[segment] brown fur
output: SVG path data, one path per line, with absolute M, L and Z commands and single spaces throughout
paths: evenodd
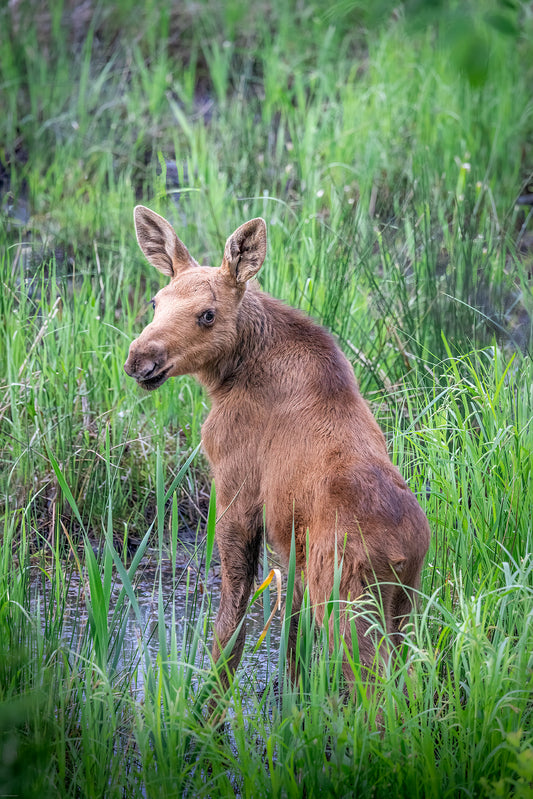
M 217 542 L 220 555 L 222 579 L 220 605 L 216 619 L 213 655 L 216 660 L 245 614 L 259 558 L 264 508 L 268 541 L 287 563 L 294 524 L 297 574 L 303 573 L 319 622 L 333 587 L 335 550 L 342 559 L 340 602 L 358 599 L 371 585 L 378 586 L 387 628 L 395 644 L 400 641 L 400 625 L 410 611 L 429 541 L 429 525 L 418 503 L 389 458 L 383 434 L 359 392 L 351 366 L 329 333 L 299 312 L 260 291 L 250 280 L 261 267 L 266 251 L 266 225 L 260 218 L 246 222 L 227 241 L 221 268 L 199 267 L 166 221 L 144 207 L 134 209 L 138 242 L 150 262 L 172 280 L 156 295 L 154 319 L 131 345 L 124 369 L 146 389 L 156 388 L 170 376 L 193 373 L 208 391 L 213 406 L 202 428 L 204 448 L 213 470 L 217 495 Z M 356 624 L 360 662 L 370 668 L 376 648 L 368 633 L 369 622 L 358 615 Z M 341 612 L 343 634 L 349 643 L 353 607 L 345 604 Z M 244 643 L 244 624 L 232 652 L 231 669 L 238 664 Z M 297 611 L 302 597 L 302 587 L 297 583 L 292 607 Z M 290 646 L 295 647 L 296 621 L 292 626 Z

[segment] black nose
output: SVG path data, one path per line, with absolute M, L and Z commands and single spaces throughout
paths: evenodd
M 130 347 L 129 355 L 124 365 L 124 369 L 127 374 L 139 381 L 145 381 L 156 375 L 165 365 L 167 358 L 165 347 L 158 342 L 149 342 L 148 345 L 137 340 Z
M 147 379 L 156 372 L 158 365 L 154 362 L 150 360 L 145 360 L 142 365 L 137 371 L 137 377 L 141 379 Z
M 152 375 L 158 371 L 160 364 L 150 358 L 142 358 L 128 359 L 124 365 L 125 372 L 130 376 L 138 380 L 144 380 L 149 379 Z

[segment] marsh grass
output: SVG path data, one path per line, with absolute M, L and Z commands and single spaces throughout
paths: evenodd
M 533 783 L 532 689 L 533 381 L 531 362 L 531 213 L 515 202 L 531 186 L 531 10 L 523 3 L 450 3 L 448 10 L 386 4 L 338 3 L 326 10 L 312 3 L 223 3 L 137 3 L 94 4 L 84 25 L 67 1 L 36 12 L 22 0 L 0 10 L 0 212 L 0 460 L 2 524 L 0 559 L 0 784 L 6 793 L 28 796 L 377 796 L 530 796 Z M 227 235 L 246 218 L 262 214 L 269 224 L 269 253 L 260 279 L 265 289 L 310 313 L 336 334 L 389 440 L 391 452 L 429 516 L 433 537 L 422 580 L 419 614 L 413 615 L 400 655 L 376 676 L 376 688 L 369 692 L 354 662 L 357 701 L 345 702 L 341 676 L 342 638 L 330 654 L 326 630 L 316 628 L 307 595 L 300 618 L 300 681 L 293 687 L 283 675 L 295 562 L 289 564 L 280 640 L 269 630 L 257 653 L 249 639 L 243 664 L 219 708 L 226 714 L 218 726 L 205 723 L 204 712 L 212 674 L 208 651 L 215 552 L 213 497 L 198 444 L 207 400 L 191 378 L 170 381 L 158 392 L 142 396 L 121 371 L 129 343 L 149 317 L 148 301 L 161 285 L 135 244 L 130 211 L 140 201 L 171 218 L 181 238 L 201 262 L 217 264 Z M 149 585 L 156 624 L 143 621 L 139 592 L 147 590 L 147 565 L 157 563 Z M 470 51 L 490 55 L 479 65 L 467 61 Z M 273 598 L 263 592 L 265 622 Z M 275 564 L 265 549 L 263 573 Z M 186 588 L 183 608 L 173 601 Z M 339 613 L 334 595 L 327 613 Z M 372 612 L 380 636 L 379 606 Z
M 300 663 L 302 677 L 295 688 L 282 678 L 281 698 L 275 686 L 277 667 L 266 685 L 257 687 L 244 673 L 231 686 L 224 725 L 217 732 L 202 720 L 209 663 L 204 644 L 209 607 L 197 583 L 187 612 L 189 633 L 178 641 L 175 620 L 156 581 L 159 625 L 159 655 L 155 660 L 147 650 L 148 631 L 140 629 L 139 650 L 116 663 L 117 648 L 123 646 L 120 619 L 128 606 L 136 613 L 135 571 L 154 528 L 161 563 L 178 545 L 177 498 L 173 495 L 169 542 L 164 525 L 166 510 L 161 458 L 156 469 L 158 512 L 133 562 L 126 567 L 106 529 L 104 550 L 98 560 L 86 545 L 83 569 L 88 621 L 78 646 L 63 639 L 61 626 L 65 583 L 75 566 L 50 547 L 40 566 L 49 602 L 39 610 L 29 602 L 31 561 L 25 533 L 16 552 L 19 562 L 15 570 L 9 534 L 1 551 L 2 642 L 18 641 L 23 653 L 14 663 L 12 645 L 5 648 L 2 706 L 20 711 L 19 724 L 8 721 L 25 743 L 17 751 L 22 761 L 42 748 L 40 784 L 59 786 L 65 795 L 191 795 L 296 796 L 326 792 L 339 796 L 373 788 L 376 796 L 443 796 L 467 789 L 475 795 L 494 795 L 495 790 L 526 795 L 531 781 L 530 744 L 533 567 L 530 519 L 512 499 L 522 491 L 520 484 L 507 492 L 509 506 L 464 501 L 463 489 L 474 499 L 481 472 L 487 497 L 498 492 L 507 457 L 514 462 L 513 477 L 520 482 L 531 466 L 531 425 L 516 391 L 521 374 L 496 351 L 480 355 L 483 363 L 451 358 L 442 365 L 442 379 L 417 407 L 423 416 L 397 437 L 397 455 L 413 466 L 413 477 L 436 533 L 424 575 L 420 614 L 413 617 L 400 658 L 376 678 L 377 686 L 370 694 L 361 680 L 357 703 L 343 700 L 340 672 L 342 640 L 330 656 L 326 629 L 316 630 L 306 595 L 301 616 Z M 493 424 L 500 409 L 509 421 L 505 448 L 496 447 Z M 261 652 L 283 668 L 285 625 L 279 647 Z M 428 453 L 431 473 L 415 468 L 421 448 Z M 109 603 L 111 581 L 121 584 L 119 599 Z M 463 423 L 474 414 L 482 437 Z M 212 548 L 214 529 L 212 512 L 205 549 Z M 75 508 L 74 497 L 60 473 L 61 488 Z M 293 559 L 289 564 L 288 585 L 296 578 Z M 24 712 L 12 699 L 21 696 L 28 702 Z M 481 402 L 483 388 L 494 401 Z M 328 612 L 336 616 L 335 594 Z M 287 592 L 286 621 L 292 612 Z M 136 685 L 143 685 L 141 703 Z M 354 613 L 369 611 L 354 605 Z

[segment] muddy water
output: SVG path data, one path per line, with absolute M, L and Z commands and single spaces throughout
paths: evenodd
M 186 567 L 176 568 L 175 580 L 168 560 L 160 566 L 155 557 L 147 557 L 137 568 L 134 583 L 134 591 L 139 607 L 139 619 L 126 599 L 128 607 L 123 646 L 118 656 L 116 668 L 118 674 L 128 676 L 138 665 L 135 683 L 138 699 L 143 696 L 145 652 L 148 653 L 149 662 L 155 666 L 159 654 L 163 655 L 160 648 L 160 633 L 158 628 L 159 608 L 159 573 L 161 580 L 165 625 L 164 634 L 168 653 L 170 649 L 174 616 L 178 655 L 180 657 L 182 643 L 187 632 L 191 632 L 201 612 L 202 599 L 207 609 L 207 591 L 211 597 L 212 605 L 211 623 L 218 606 L 220 583 L 217 566 L 212 567 L 206 587 L 199 580 L 199 587 L 195 592 L 196 570 Z M 264 641 L 257 653 L 253 651 L 264 625 L 264 613 L 261 597 L 251 608 L 247 616 L 247 641 L 239 669 L 245 691 L 251 695 L 255 692 L 261 693 L 277 666 L 281 627 L 280 614 L 276 612 L 270 628 L 270 648 Z M 89 617 L 86 598 L 91 596 L 86 574 L 82 581 L 77 573 L 73 573 L 65 599 L 61 623 L 61 637 L 70 652 L 79 652 L 89 631 Z M 211 645 L 212 627 L 210 623 L 206 644 L 200 643 L 195 665 L 205 669 L 209 667 L 208 651 Z M 118 579 L 112 586 L 108 624 L 110 624 L 122 586 Z M 50 602 L 49 594 L 35 587 L 34 603 Z M 117 640 L 120 625 L 116 625 L 111 639 Z M 272 608 L 275 600 L 275 591 L 271 591 Z M 116 653 L 112 650 L 109 662 L 113 662 Z

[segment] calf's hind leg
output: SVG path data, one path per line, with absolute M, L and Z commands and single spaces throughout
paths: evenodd
M 303 598 L 303 586 L 296 575 L 293 593 L 291 612 L 289 623 L 289 630 L 287 648 L 287 669 L 290 675 L 292 682 L 295 683 L 298 675 L 298 666 L 296 654 L 297 648 L 300 612 Z
M 361 667 L 361 676 L 364 681 L 386 664 L 390 655 L 390 644 L 395 645 L 400 642 L 399 623 L 411 610 L 411 591 L 398 583 L 392 567 L 378 577 L 373 571 L 367 557 L 363 561 L 347 548 L 339 565 L 340 575 L 338 591 L 338 606 L 333 608 L 328 622 L 330 639 L 330 650 L 334 645 L 335 624 L 338 618 L 339 633 L 343 638 L 356 664 Z M 324 622 L 326 605 L 333 593 L 335 550 L 324 550 L 323 546 L 315 545 L 310 552 L 308 574 L 310 596 L 318 623 Z M 343 670 L 348 683 L 354 684 L 355 676 L 348 660 L 344 657 Z M 353 641 L 352 630 L 355 629 L 357 641 Z
M 335 575 L 335 556 L 339 565 L 340 573 L 338 592 L 338 605 L 332 607 L 331 614 L 328 623 L 329 630 L 330 650 L 334 648 L 336 619 L 338 619 L 340 633 L 347 645 L 350 652 L 353 653 L 352 632 L 352 621 L 354 614 L 353 601 L 362 597 L 365 590 L 364 570 L 365 564 L 347 558 L 345 552 L 344 559 L 330 546 L 325 547 L 323 543 L 310 544 L 307 576 L 310 599 L 314 609 L 316 619 L 319 625 L 323 624 L 326 611 L 326 606 L 333 594 Z M 375 658 L 375 647 L 374 636 L 370 633 L 372 608 L 361 608 L 361 613 L 357 614 L 355 621 L 358 655 L 355 659 L 366 669 L 371 669 Z M 353 684 L 354 676 L 348 661 L 344 657 L 343 668 L 347 681 Z

